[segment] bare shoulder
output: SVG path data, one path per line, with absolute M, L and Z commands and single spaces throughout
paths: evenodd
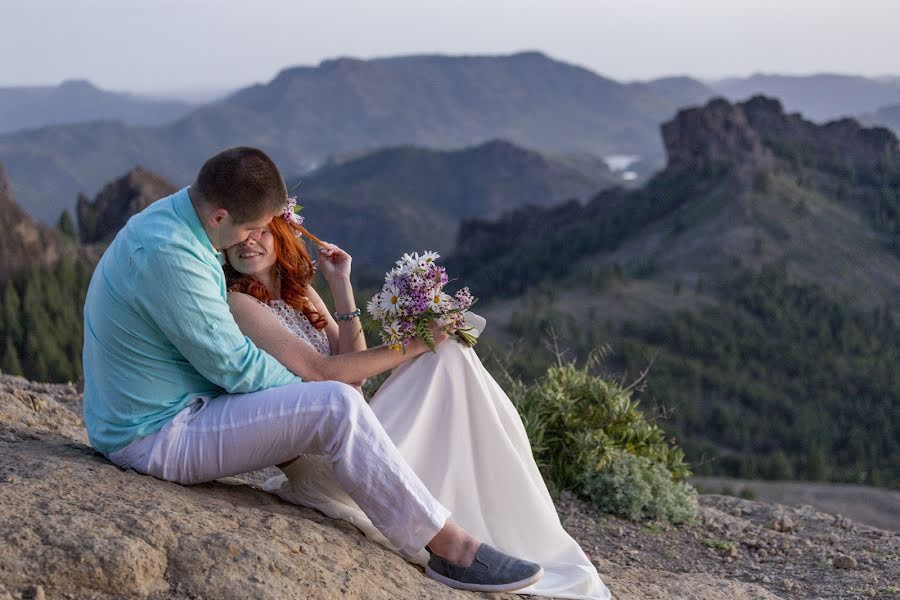
M 309 299 L 314 302 L 323 302 L 319 294 L 313 286 L 307 283 L 306 290 L 306 294 Z
M 263 304 L 254 297 L 248 294 L 240 292 L 227 291 L 227 302 L 232 312 L 236 314 L 251 313 L 256 312 L 265 308 Z

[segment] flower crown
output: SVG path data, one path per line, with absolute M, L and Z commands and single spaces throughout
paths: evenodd
M 302 225 L 305 219 L 299 214 L 303 207 L 297 204 L 297 198 L 294 196 L 290 196 L 283 212 L 281 216 L 286 222 L 290 224 L 292 223 L 298 226 Z M 298 230 L 294 229 L 294 232 L 297 237 L 302 237 L 302 233 Z

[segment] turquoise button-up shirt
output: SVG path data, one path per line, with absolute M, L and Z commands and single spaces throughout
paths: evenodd
M 85 301 L 83 363 L 85 380 L 83 413 L 91 445 L 106 455 L 158 430 L 195 397 L 250 392 L 301 381 L 242 334 L 232 316 L 226 301 L 226 285 L 218 251 L 213 248 L 185 189 L 158 201 L 130 219 L 104 253 L 92 277 Z

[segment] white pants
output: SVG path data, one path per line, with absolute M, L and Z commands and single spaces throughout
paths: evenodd
M 139 439 L 107 456 L 114 464 L 165 480 L 186 484 L 203 482 L 273 466 L 290 460 L 302 454 L 327 454 L 339 482 L 377 528 L 396 546 L 411 554 L 420 551 L 443 527 L 451 512 L 436 500 L 405 461 L 360 393 L 353 387 L 338 381 L 297 383 L 253 393 L 224 395 L 212 398 L 199 397 L 193 400 L 158 432 Z

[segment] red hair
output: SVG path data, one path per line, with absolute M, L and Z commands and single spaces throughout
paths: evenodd
M 281 216 L 275 216 L 267 227 L 273 236 L 276 259 L 275 263 L 281 275 L 280 290 L 282 300 L 295 309 L 301 311 L 313 326 L 320 331 L 328 324 L 326 318 L 319 313 L 306 295 L 306 289 L 314 277 L 314 268 L 311 258 L 303 241 L 295 235 L 295 231 L 301 231 L 298 227 L 285 221 Z M 267 304 L 272 299 L 265 286 L 255 277 L 238 272 L 227 262 L 223 268 L 225 273 L 228 290 L 248 294 Z

